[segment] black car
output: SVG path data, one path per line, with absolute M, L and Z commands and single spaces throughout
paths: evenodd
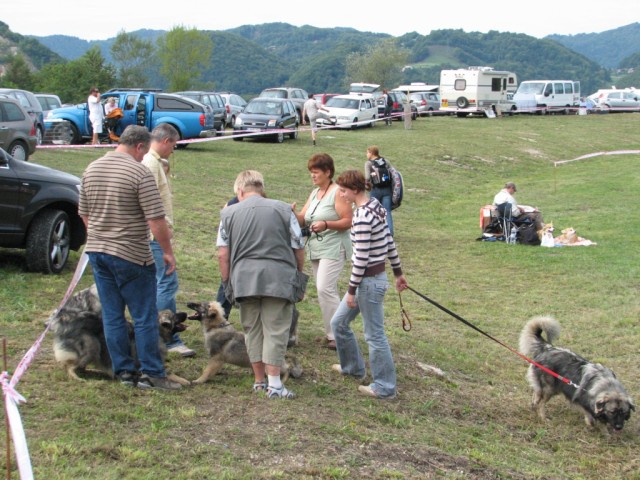
M 200 91 L 185 91 L 181 92 L 175 92 L 175 94 L 195 100 L 203 104 L 210 109 L 214 117 L 214 129 L 217 134 L 223 134 L 226 124 L 226 118 L 227 112 L 224 99 L 217 93 Z
M 391 97 L 393 104 L 391 110 L 392 119 L 401 120 L 404 118 L 404 107 L 405 103 L 409 103 L 407 96 L 404 92 L 394 91 L 390 91 L 386 94 Z M 385 107 L 384 102 L 384 97 L 380 97 L 378 101 L 378 117 L 383 119 Z M 416 120 L 418 116 L 418 113 L 416 105 L 410 103 L 411 117 L 412 120 Z
M 272 131 L 276 132 L 269 136 L 274 138 L 279 143 L 283 142 L 285 135 L 287 135 L 292 139 L 296 139 L 298 135 L 298 117 L 295 105 L 289 100 L 278 98 L 254 98 L 248 103 L 243 112 L 239 114 L 234 125 L 234 133 L 265 132 Z M 239 141 L 243 140 L 243 136 L 234 136 L 234 140 Z M 260 135 L 259 138 L 263 138 L 267 135 Z
M 78 213 L 80 179 L 76 176 L 36 164 L 15 159 L 0 148 L 0 247 L 26 249 L 26 265 L 29 271 L 57 274 L 61 272 L 66 264 L 70 250 L 77 250 L 85 243 L 86 237 L 85 227 Z

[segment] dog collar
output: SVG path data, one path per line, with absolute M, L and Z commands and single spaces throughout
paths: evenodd
M 214 328 L 223 328 L 231 325 L 227 320 L 225 323 L 221 324 Z

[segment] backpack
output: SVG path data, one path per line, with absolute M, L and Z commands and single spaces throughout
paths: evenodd
M 389 165 L 389 171 L 391 176 L 392 182 L 392 205 L 391 209 L 394 210 L 400 206 L 402 202 L 403 196 L 403 191 L 404 187 L 403 180 L 401 173 L 396 169 L 393 166 Z
M 536 225 L 533 223 L 527 223 L 519 226 L 517 233 L 517 242 L 524 245 L 528 245 L 539 246 L 541 242 L 536 229 Z
M 392 181 L 388 163 L 383 157 L 371 161 L 372 163 L 371 182 L 374 187 L 387 187 L 392 185 Z

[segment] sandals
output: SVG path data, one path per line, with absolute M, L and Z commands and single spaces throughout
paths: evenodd
M 267 384 L 264 382 L 256 382 L 255 384 L 254 382 L 252 389 L 253 393 L 261 393 L 266 391 L 267 389 Z
M 278 389 L 270 387 L 267 388 L 267 397 L 270 399 L 293 399 L 296 397 L 294 393 L 286 388 L 287 387 L 282 386 L 282 387 Z

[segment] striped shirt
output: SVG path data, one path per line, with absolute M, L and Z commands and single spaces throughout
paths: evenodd
M 149 229 L 147 220 L 164 218 L 165 212 L 154 178 L 150 171 L 128 154 L 114 151 L 89 164 L 83 175 L 80 194 L 79 215 L 88 217 L 87 243 L 85 248 L 86 252 L 98 252 L 113 255 L 139 265 L 152 264 L 154 260 L 149 245 Z
M 371 197 L 366 204 L 356 209 L 353 216 L 351 231 L 351 239 L 353 247 L 352 264 L 352 270 L 349 282 L 348 293 L 354 294 L 367 270 L 373 267 L 382 267 L 388 257 L 395 276 L 402 275 L 400 259 L 393 238 L 390 234 L 386 220 L 386 211 L 377 199 Z

